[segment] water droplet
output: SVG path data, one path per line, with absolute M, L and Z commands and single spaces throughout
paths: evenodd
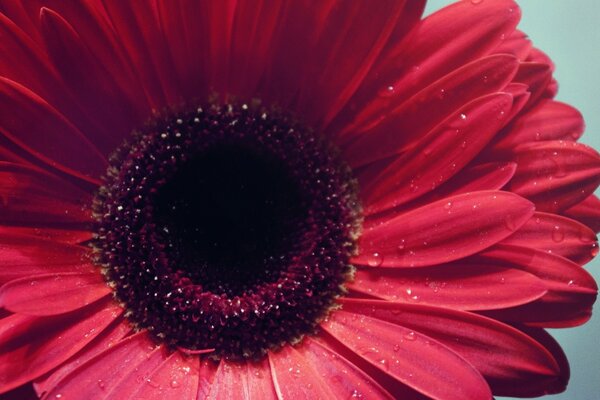
M 367 261 L 368 265 L 371 267 L 378 267 L 382 265 L 383 261 L 383 255 L 377 252 L 376 252 L 372 254 Z
M 146 381 L 146 383 L 150 386 L 154 388 L 158 388 L 159 386 L 159 384 L 158 383 L 154 381 L 149 378 L 147 378 Z
M 557 243 L 559 243 L 563 241 L 565 237 L 565 235 L 563 231 L 560 227 L 561 226 L 555 225 L 552 231 L 552 240 Z
M 475 5 L 481 4 L 484 1 L 482 0 L 471 0 L 471 3 Z
M 104 389 L 105 387 L 105 382 L 104 384 L 103 380 L 99 379 L 97 382 L 99 388 Z
M 445 98 L 446 94 L 446 93 L 445 89 L 440 89 L 438 93 L 438 97 L 441 101 L 442 100 Z
M 395 344 L 393 347 L 393 351 L 396 352 L 398 352 L 400 350 L 400 346 L 399 344 Z
M 599 251 L 598 244 L 596 243 L 595 242 L 592 246 L 591 252 L 590 252 L 592 257 L 596 257 L 598 255 Z
M 388 86 L 379 91 L 379 96 L 382 97 L 390 97 L 394 95 L 395 93 L 395 87 L 392 85 L 388 85 Z
M 569 280 L 567 283 L 568 286 L 573 286 L 574 284 L 574 280 Z
M 411 331 L 409 332 L 408 332 L 403 336 L 405 340 L 412 341 L 416 340 L 416 337 L 415 332 Z
M 448 203 L 444 204 L 443 208 L 449 212 L 447 213 L 451 213 L 450 209 L 451 211 L 453 204 L 452 202 L 446 202 Z
M 460 119 L 464 121 L 465 120 L 467 119 L 467 115 L 463 113 L 460 114 Z
M 462 141 L 461 145 L 460 145 L 462 149 L 465 149 L 467 146 L 467 141 Z
M 180 384 L 177 380 L 173 379 L 172 381 L 171 379 L 170 386 L 173 388 L 177 388 L 181 385 Z
M 56 393 L 55 398 L 58 399 L 62 398 L 62 394 L 57 394 Z

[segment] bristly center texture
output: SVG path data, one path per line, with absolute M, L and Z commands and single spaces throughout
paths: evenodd
M 279 112 L 269 112 L 257 105 L 212 104 L 205 107 L 171 113 L 155 120 L 115 153 L 105 180 L 95 199 L 96 237 L 94 244 L 96 258 L 116 296 L 126 309 L 129 320 L 139 329 L 147 329 L 159 340 L 175 347 L 195 351 L 214 349 L 213 356 L 233 359 L 261 357 L 268 350 L 297 340 L 311 332 L 333 306 L 351 272 L 348 260 L 354 251 L 360 216 L 354 181 L 349 170 L 338 158 L 335 151 L 305 128 Z

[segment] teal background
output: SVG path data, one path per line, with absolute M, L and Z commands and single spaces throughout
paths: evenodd
M 582 112 L 586 121 L 587 129 L 581 141 L 600 150 L 600 0 L 520 0 L 519 4 L 523 15 L 519 28 L 530 36 L 535 46 L 547 53 L 556 64 L 555 76 L 559 82 L 560 88 L 557 99 L 575 106 Z M 571 378 L 567 391 L 561 394 L 544 397 L 550 400 L 600 400 L 600 345 L 599 341 L 600 327 L 600 311 L 596 304 L 595 315 L 585 326 L 563 330 L 551 330 L 551 334 L 559 341 L 571 363 Z M 596 281 L 600 281 L 600 257 L 585 266 L 594 276 Z M 447 0 L 433 0 L 428 2 L 426 13 L 428 14 L 452 2 Z

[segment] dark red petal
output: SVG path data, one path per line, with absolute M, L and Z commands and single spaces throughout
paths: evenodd
M 93 232 L 87 231 L 68 229 L 59 229 L 36 227 L 1 226 L 0 227 L 0 237 L 7 236 L 29 236 L 34 238 L 34 240 L 41 239 L 47 241 L 55 241 L 61 243 L 74 245 L 89 241 L 93 238 Z
M 371 214 L 397 206 L 431 191 L 457 173 L 480 152 L 506 122 L 505 116 L 510 111 L 512 96 L 505 94 L 495 94 L 480 98 L 467 105 L 435 128 L 411 150 L 399 157 L 384 170 L 380 175 L 370 182 L 361 182 L 366 213 Z
M 39 275 L 13 280 L 0 287 L 0 306 L 12 312 L 28 315 L 43 316 L 60 314 L 78 309 L 98 300 L 111 293 L 100 272 L 100 270 L 93 273 L 58 273 L 43 275 Z
M 181 83 L 177 81 L 176 71 L 169 53 L 168 46 L 159 24 L 155 9 L 142 2 L 125 2 L 117 0 L 105 0 L 103 3 L 109 18 L 116 33 L 143 85 L 151 106 L 156 110 L 160 110 L 164 107 L 181 102 Z
M 0 258 L 2 262 L 2 268 L 0 268 L 0 283 L 4 283 L 14 279 L 35 275 L 59 272 L 88 272 L 93 273 L 97 269 L 85 258 L 90 249 L 79 246 L 74 246 L 48 240 L 44 240 L 28 235 L 16 235 L 0 229 Z
M 101 333 L 78 353 L 49 373 L 35 380 L 35 388 L 38 394 L 46 393 L 50 390 L 61 380 L 72 371 L 84 363 L 98 354 L 103 352 L 111 348 L 128 334 L 131 332 L 132 328 L 124 318 L 120 317 L 114 321 Z
M 571 207 L 588 197 L 600 185 L 600 157 L 596 151 L 580 143 L 561 141 L 549 141 L 549 142 L 525 144 L 514 150 L 515 155 L 514 160 L 518 165 L 515 175 L 508 186 L 510 190 L 527 198 L 534 202 L 538 211 L 557 212 Z
M 481 253 L 481 257 L 502 262 L 509 266 L 523 270 L 535 275 L 544 281 L 548 291 L 543 297 L 531 303 L 507 309 L 491 311 L 485 311 L 484 313 L 498 319 L 515 322 L 522 322 L 532 326 L 553 327 L 566 327 L 579 325 L 588 320 L 591 315 L 592 306 L 597 296 L 598 289 L 593 277 L 578 265 L 562 257 L 541 251 L 519 246 L 499 244 Z
M 33 92 L 16 82 L 0 77 L 0 102 L 3 106 L 0 110 L 0 132 L 21 147 L 44 162 L 55 168 L 96 184 L 102 183 L 98 179 L 106 171 L 107 161 L 94 145 L 73 125 L 61 114 L 43 99 Z
M 501 90 L 510 82 L 519 65 L 514 57 L 507 55 L 496 55 L 476 60 L 450 73 L 417 93 L 396 107 L 388 114 L 377 114 L 375 121 L 366 121 L 360 114 L 355 117 L 355 123 L 349 125 L 340 134 L 343 140 L 354 139 L 343 153 L 354 168 L 407 150 L 418 145 L 425 135 L 465 105 L 478 98 Z
M 43 7 L 40 12 L 41 26 L 45 44 L 48 50 L 49 56 L 62 79 L 76 99 L 78 103 L 82 105 L 95 123 L 94 128 L 90 127 L 82 132 L 105 154 L 110 154 L 123 140 L 136 124 L 143 122 L 133 104 L 135 100 L 122 88 L 118 86 L 119 80 L 109 74 L 90 51 L 72 26 L 63 17 L 52 10 Z
M 512 193 L 495 191 L 483 191 L 463 194 L 432 203 L 409 212 L 398 215 L 378 225 L 370 225 L 368 220 L 359 242 L 360 254 L 353 258 L 352 262 L 359 265 L 393 267 L 428 266 L 453 261 L 476 253 L 511 235 L 529 219 L 535 210 L 532 203 Z
M 541 103 L 516 119 L 507 129 L 500 140 L 494 144 L 494 149 L 501 151 L 510 151 L 518 145 L 528 142 L 560 140 L 575 141 L 580 137 L 584 130 L 585 125 L 580 112 L 576 109 L 566 104 L 555 101 L 548 100 Z
M 600 232 L 600 199 L 594 195 L 591 195 L 579 203 L 562 212 L 568 217 L 579 221 L 593 229 L 596 233 Z
M 91 195 L 55 176 L 36 168 L 0 161 L 0 222 L 7 224 L 48 226 L 49 224 L 73 227 L 73 224 L 82 224 L 89 223 L 92 219 L 89 207 L 91 203 Z
M 125 398 L 151 400 L 164 400 L 195 399 L 198 391 L 199 375 L 199 360 L 198 356 L 192 356 L 188 357 L 183 355 L 179 352 L 174 352 L 147 377 L 145 382 L 140 385 L 138 380 L 131 377 L 124 381 L 124 384 L 138 388 L 138 390 L 133 392 L 125 397 L 123 391 L 116 389 L 113 394 L 118 397 Z
M 370 121 L 378 116 L 388 114 L 393 108 L 425 87 L 451 72 L 472 61 L 487 55 L 507 36 L 512 33 L 520 18 L 520 10 L 513 0 L 500 0 L 473 4 L 469 2 L 458 2 L 444 8 L 421 21 L 405 39 L 370 76 L 353 101 L 355 109 L 368 110 L 363 116 Z M 392 95 L 380 96 L 390 88 L 392 86 Z
M 58 382 L 46 393 L 45 397 L 50 399 L 61 398 L 69 399 L 76 398 L 108 398 L 123 395 L 123 398 L 131 398 L 121 391 L 133 392 L 141 385 L 158 385 L 148 379 L 154 369 L 160 365 L 168 356 L 167 352 L 163 346 L 156 346 L 145 330 L 137 333 L 122 340 L 118 343 L 75 368 Z
M 586 226 L 571 219 L 552 214 L 536 212 L 531 219 L 516 232 L 512 235 L 502 241 L 503 244 L 509 244 L 541 250 L 565 257 L 579 264 L 585 264 L 593 258 L 598 250 L 598 246 L 595 233 Z
M 454 310 L 423 305 L 401 304 L 372 300 L 343 299 L 342 308 L 351 313 L 356 313 L 392 323 L 404 329 L 408 328 L 434 339 L 454 351 L 475 367 L 488 381 L 496 395 L 496 387 L 510 384 L 518 387 L 522 385 L 532 385 L 554 379 L 559 375 L 560 369 L 554 357 L 545 347 L 517 329 L 497 321 L 474 314 Z
M 487 384 L 478 371 L 464 359 L 444 345 L 433 339 L 407 328 L 367 316 L 337 310 L 321 325 L 326 331 L 369 363 L 378 368 L 381 373 L 390 376 L 412 388 L 434 399 L 490 399 L 491 393 Z
M 17 314 L 0 320 L 0 393 L 19 386 L 44 374 L 66 361 L 91 341 L 100 333 L 116 318 L 121 314 L 122 310 L 110 300 L 99 302 L 85 309 L 59 316 L 47 317 L 34 317 Z
M 269 362 L 266 358 L 260 361 L 254 362 L 247 361 L 233 362 L 225 360 L 221 360 L 211 385 L 209 393 L 206 398 L 211 400 L 230 399 L 250 400 L 255 399 L 273 399 L 277 398 L 273 381 L 270 370 Z
M 431 267 L 425 267 L 413 270 L 390 268 L 374 268 L 370 267 L 358 268 L 353 281 L 345 286 L 355 292 L 396 302 L 426 304 L 446 307 L 454 309 L 479 310 L 504 308 L 528 303 L 542 297 L 546 292 L 546 287 L 540 279 L 529 273 L 516 269 L 507 268 L 493 263 L 468 263 L 460 262 Z
M 315 127 L 332 119 L 354 93 L 381 52 L 402 14 L 406 1 L 386 1 L 374 2 L 344 2 L 324 1 L 314 4 L 299 2 L 286 3 L 278 28 L 273 32 L 274 40 L 270 56 L 272 63 L 267 68 L 266 77 L 259 91 L 267 100 L 279 103 L 292 109 Z

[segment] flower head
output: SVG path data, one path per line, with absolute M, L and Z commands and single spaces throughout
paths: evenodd
M 576 326 L 589 320 L 598 287 L 582 266 L 597 254 L 598 200 L 592 193 L 600 183 L 600 158 L 594 150 L 577 142 L 585 127 L 579 111 L 554 99 L 553 63 L 516 28 L 521 12 L 512 0 L 463 1 L 421 19 L 425 1 L 174 1 L 130 2 L 117 0 L 69 2 L 39 1 L 0 1 L 0 156 L 0 393 L 29 383 L 42 398 L 224 399 L 229 398 L 376 398 L 489 399 L 494 395 L 535 396 L 564 390 L 570 373 L 561 348 L 543 328 Z

